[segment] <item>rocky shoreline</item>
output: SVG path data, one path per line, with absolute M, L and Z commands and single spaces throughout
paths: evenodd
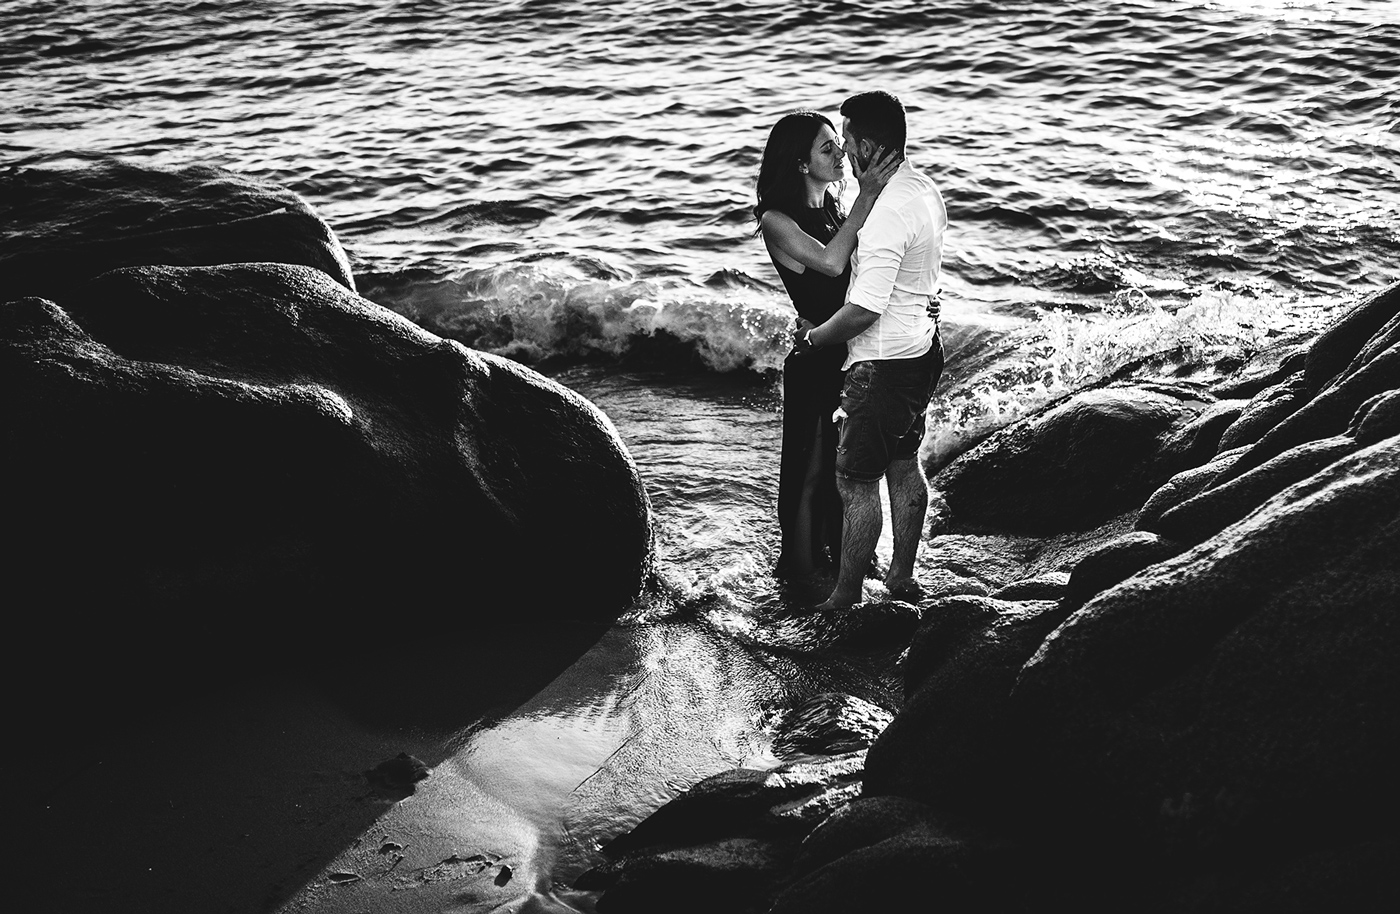
M 769 772 L 727 772 L 703 782 L 605 849 L 610 859 L 578 882 L 602 891 L 598 911 L 846 912 L 851 910 L 1241 912 L 1392 910 L 1400 901 L 1392 876 L 1400 854 L 1393 832 L 1400 676 L 1400 288 L 1398 284 L 1366 297 L 1316 337 L 1287 338 L 1209 383 L 1143 376 L 1076 393 L 1004 429 L 930 475 L 937 505 L 919 571 L 929 589 L 902 660 L 906 703 L 866 750 L 794 759 Z
M 27 698 L 15 711 L 17 741 L 47 754 L 39 767 L 13 757 L 5 768 L 32 785 L 37 804 L 89 762 L 88 745 L 137 729 L 148 711 L 197 700 L 225 686 L 294 671 L 303 678 L 338 683 L 347 702 L 380 717 L 407 681 L 416 718 L 458 718 L 434 687 L 454 658 L 490 649 L 520 675 L 509 687 L 489 682 L 497 663 L 478 661 L 454 680 L 464 690 L 487 678 L 465 704 L 531 696 L 582 654 L 650 584 L 654 549 L 650 507 L 642 479 L 609 419 L 582 397 L 522 366 L 445 340 L 357 294 L 346 256 L 330 227 L 293 192 L 216 168 L 150 169 L 99 157 L 77 167 L 16 167 L 0 174 L 0 366 L 7 520 L 18 532 L 3 556 L 14 643 L 25 645 L 27 663 L 8 666 L 2 683 Z M 559 634 L 558 645 L 533 646 L 518 633 L 540 624 Z M 381 670 L 382 683 L 361 683 L 364 669 Z
M 906 700 L 895 716 L 837 695 L 791 712 L 781 726 L 778 768 L 729 771 L 703 781 L 605 849 L 610 859 L 578 880 L 605 911 L 825 912 L 922 906 L 952 911 L 1375 911 L 1400 902 L 1390 874 L 1400 856 L 1394 836 L 1400 586 L 1400 283 L 1365 298 L 1318 336 L 1289 338 L 1208 380 L 1136 373 L 1069 396 L 1002 430 L 931 474 L 936 504 L 920 569 L 925 599 L 795 623 L 811 629 L 899 655 Z M 11 520 L 28 535 L 7 552 L 6 573 L 22 607 L 14 635 L 33 650 L 42 688 L 19 712 L 18 732 L 54 753 L 37 786 L 41 796 L 82 763 L 82 741 L 176 683 L 214 682 L 272 639 L 305 662 L 355 642 L 326 620 L 392 631 L 397 605 L 426 605 L 471 580 L 476 599 L 446 609 L 486 641 L 500 594 L 510 593 L 513 623 L 581 624 L 580 649 L 653 582 L 652 526 L 645 490 L 610 421 L 580 397 L 528 370 L 441 339 L 359 296 L 335 234 L 295 195 L 215 169 L 149 170 L 102 160 L 79 170 L 20 169 L 0 176 L 0 285 L 5 291 L 0 346 Z M 12 668 L 5 681 L 12 694 L 35 694 L 28 672 Z M 548 577 L 531 573 L 543 550 L 555 560 Z

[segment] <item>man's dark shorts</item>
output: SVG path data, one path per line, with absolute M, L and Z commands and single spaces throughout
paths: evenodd
M 856 481 L 874 481 L 880 479 L 893 460 L 915 458 L 925 430 L 926 409 L 943 369 L 944 355 L 940 339 L 936 336 L 929 352 L 916 358 L 856 362 L 847 372 L 841 402 L 843 413 L 836 462 L 837 475 Z

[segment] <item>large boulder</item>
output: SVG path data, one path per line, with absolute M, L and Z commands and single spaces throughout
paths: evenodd
M 942 470 L 933 481 L 951 509 L 955 522 L 967 529 L 986 529 L 1029 534 L 1041 534 L 1090 529 L 1135 506 L 1178 468 L 1161 466 L 1157 455 L 1174 430 L 1191 421 L 1209 395 L 1162 387 L 1116 386 L 1085 391 L 998 432 Z
M 1149 499 L 1139 515 L 1138 526 L 1187 543 L 1198 543 L 1250 513 L 1270 497 L 1346 455 L 1400 432 L 1400 335 L 1400 285 L 1360 302 L 1310 347 L 1310 370 L 1297 369 L 1285 383 L 1260 393 L 1221 439 L 1222 453 L 1207 464 L 1177 475 Z M 1275 393 L 1287 387 L 1288 408 L 1271 417 Z M 1260 421 L 1245 421 L 1252 412 Z M 1242 425 L 1249 426 L 1244 432 L 1233 434 Z M 1371 337 L 1359 335 L 1369 328 Z
M 1212 393 L 1223 400 L 1251 398 L 1266 389 L 1286 379 L 1304 367 L 1308 351 L 1316 339 L 1315 333 L 1300 330 L 1277 339 L 1252 355 L 1234 372 L 1211 386 Z
M 1015 795 L 1006 789 L 1007 781 L 1017 779 L 1024 760 L 1011 752 L 1008 701 L 1021 669 L 1051 631 L 1064 619 L 1056 601 L 1006 601 L 965 595 L 930 604 L 905 664 L 908 701 L 868 752 L 863 796 L 891 795 L 912 798 L 967 819 L 990 823 L 1008 814 L 1002 802 Z
M 1218 441 L 1218 450 L 1225 451 L 1253 444 L 1272 428 L 1306 402 L 1306 385 L 1303 372 L 1300 367 L 1296 372 L 1257 393 L 1244 406 L 1233 422 L 1222 433 Z
M 1150 529 L 1183 543 L 1196 544 L 1249 514 L 1270 497 L 1292 484 L 1308 477 L 1360 447 L 1350 436 L 1341 435 L 1302 443 L 1241 475 L 1214 486 L 1166 511 L 1150 525 Z
M 1022 741 L 1018 751 L 1039 761 L 1038 777 L 1025 797 L 1032 819 L 1077 823 L 1083 829 L 1217 865 L 1246 866 L 1387 836 L 1400 805 L 1393 774 L 1400 759 L 1400 675 L 1394 662 L 1400 640 L 1400 435 L 1356 451 L 1276 495 L 1251 514 L 1189 551 L 1147 569 L 1091 600 L 1048 638 L 1022 671 L 1010 700 Z
M 1162 515 L 1204 491 L 1231 466 L 1247 452 L 1248 445 L 1223 451 L 1204 464 L 1177 473 L 1149 497 L 1138 512 L 1136 523 L 1137 529 L 1150 530 Z
M 1181 544 L 1147 531 L 1135 531 L 1108 542 L 1087 555 L 1074 567 L 1063 598 L 1066 608 L 1077 608 L 1102 591 L 1154 564 L 1180 553 L 1184 549 Z
M 134 165 L 106 158 L 91 158 L 78 165 L 16 168 L 0 176 L 0 301 L 35 296 L 59 301 L 89 279 L 115 268 L 145 265 L 198 266 L 254 262 L 278 262 L 316 267 L 353 292 L 355 286 L 346 254 L 331 228 L 300 196 L 282 187 L 207 164 L 168 169 Z
M 1350 366 L 1364 345 L 1400 313 L 1400 283 L 1395 283 L 1366 297 L 1352 307 L 1313 341 L 1307 348 L 1304 369 L 1308 389 L 1314 393 L 1319 392 Z
M 136 605 L 145 619 L 195 607 L 353 606 L 438 603 L 486 619 L 498 598 L 525 591 L 547 616 L 610 620 L 638 594 L 650 569 L 652 538 L 648 501 L 637 471 L 607 418 L 578 395 L 512 362 L 476 353 L 428 333 L 308 267 L 266 264 L 198 268 L 140 267 L 110 272 L 67 296 L 67 306 L 32 297 L 0 307 L 0 371 L 7 394 L 2 409 L 7 477 L 15 482 L 6 516 L 23 537 L 10 551 L 9 588 L 29 605 Z
M 1356 332 L 1388 316 L 1388 320 L 1368 338 L 1362 338 L 1363 343 L 1341 370 L 1329 379 L 1322 378 L 1329 365 L 1343 357 L 1340 339 L 1327 339 L 1314 371 L 1300 372 L 1300 399 L 1307 399 L 1304 403 L 1270 428 L 1249 449 L 1215 484 L 1245 473 L 1300 444 L 1342 434 L 1364 404 L 1400 386 L 1400 282 L 1384 293 L 1361 303 L 1335 326 Z M 1342 340 L 1351 340 L 1351 332 L 1340 335 Z
M 0 685 L 27 696 L 12 722 L 20 740 L 49 758 L 27 781 L 42 791 L 87 761 L 87 745 L 138 727 L 174 703 L 191 705 L 250 676 L 301 675 L 371 727 L 463 727 L 464 707 L 503 711 L 537 691 L 585 651 L 643 589 L 651 574 L 652 534 L 648 501 L 635 467 L 606 417 L 579 396 L 512 362 L 472 352 L 359 297 L 311 266 L 256 264 L 218 267 L 136 267 L 110 272 L 65 295 L 65 306 L 33 296 L 0 304 L 0 422 L 10 541 L 3 556 L 12 639 L 26 646 L 26 665 L 9 664 Z

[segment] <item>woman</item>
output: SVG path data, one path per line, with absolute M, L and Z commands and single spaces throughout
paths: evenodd
M 845 179 L 845 164 L 840 137 L 829 119 L 815 112 L 801 111 L 782 117 L 773 128 L 764 151 L 757 183 L 757 202 L 754 212 L 767 249 L 800 318 L 819 325 L 841 308 L 850 276 L 850 260 L 859 231 L 885 183 L 898 168 L 897 156 L 879 156 L 864 173 L 855 173 L 861 189 L 848 214 L 842 213 L 830 186 Z M 778 504 L 782 549 L 776 572 L 779 576 L 808 577 L 823 571 L 835 571 L 840 555 L 842 506 L 835 485 L 836 428 L 832 415 L 839 405 L 845 346 L 834 346 L 786 357 L 783 372 L 783 431 Z

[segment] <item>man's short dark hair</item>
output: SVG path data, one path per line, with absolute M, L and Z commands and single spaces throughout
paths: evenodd
M 877 90 L 861 93 L 847 98 L 840 108 L 840 114 L 848 119 L 850 131 L 856 138 L 869 140 L 881 146 L 903 152 L 906 141 L 906 121 L 905 110 L 899 99 L 889 92 Z

